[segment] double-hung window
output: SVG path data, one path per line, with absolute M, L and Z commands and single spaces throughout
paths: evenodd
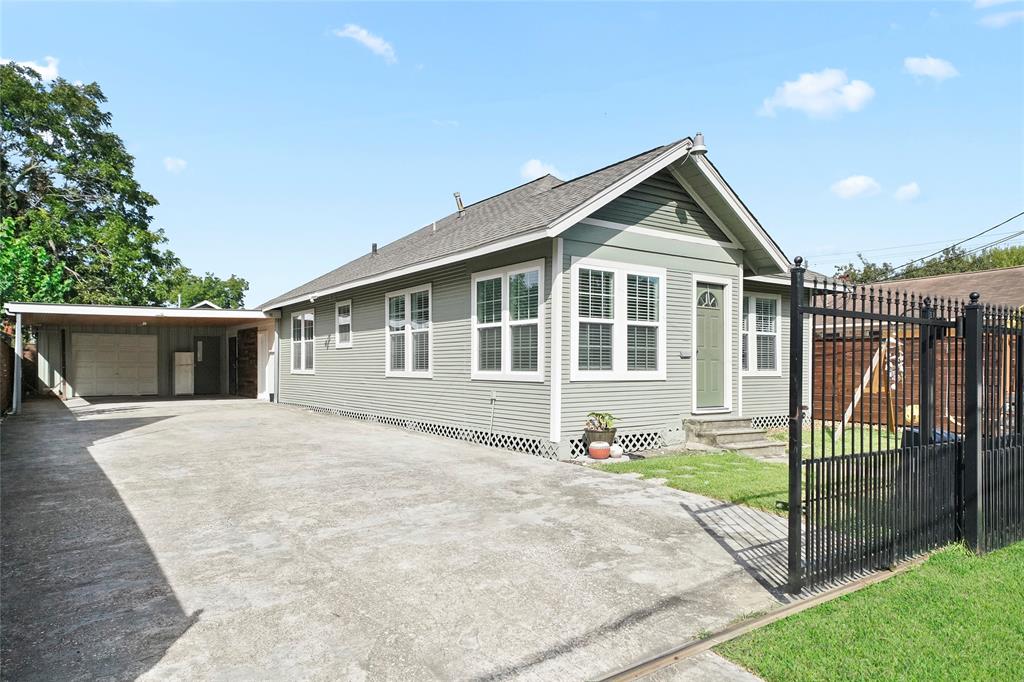
M 666 378 L 666 358 L 665 297 L 666 275 L 665 269 L 588 259 L 576 259 L 571 267 L 571 314 L 570 381 L 600 380 L 658 380 Z
M 337 303 L 336 311 L 335 348 L 348 348 L 352 347 L 352 303 L 350 299 Z
M 780 375 L 781 332 L 780 327 L 780 296 L 773 294 L 749 294 L 744 296 L 741 339 L 741 367 L 745 374 L 752 375 L 761 374 Z
M 291 374 L 314 374 L 314 323 L 315 317 L 313 309 L 291 314 L 292 327 L 291 338 Z
M 538 260 L 501 269 L 474 274 L 471 282 L 472 328 L 472 379 L 543 381 L 543 283 L 544 261 Z
M 431 317 L 431 286 L 427 285 L 386 294 L 386 315 L 387 321 L 385 351 L 385 376 L 432 377 L 431 364 L 432 330 Z

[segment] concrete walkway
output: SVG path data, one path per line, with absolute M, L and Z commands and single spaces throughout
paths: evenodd
M 220 400 L 74 402 L 36 401 L 2 424 L 2 674 L 5 679 L 259 678 L 362 679 L 591 679 L 779 602 L 785 552 L 783 519 L 618 475 L 256 401 Z M 742 673 L 710 654 L 702 665 L 742 680 Z M 681 667 L 661 679 L 698 679 Z

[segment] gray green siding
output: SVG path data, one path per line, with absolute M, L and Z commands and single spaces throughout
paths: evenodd
M 713 221 L 683 189 L 667 169 L 659 172 L 594 213 L 591 218 L 627 225 L 636 225 L 720 241 L 728 241 L 727 237 Z
M 550 282 L 551 240 L 544 240 L 497 254 L 317 299 L 314 304 L 296 304 L 283 309 L 279 324 L 280 342 L 279 401 L 417 420 L 446 425 L 490 429 L 493 405 L 493 431 L 547 439 L 549 435 L 550 357 Z M 522 263 L 545 258 L 544 291 L 544 382 L 471 380 L 471 273 Z M 385 294 L 427 283 L 432 285 L 432 378 L 385 377 Z M 315 309 L 315 375 L 291 374 L 291 313 Z M 334 348 L 335 305 L 340 300 L 352 300 L 353 347 Z
M 704 274 L 728 279 L 731 284 L 732 357 L 730 362 L 738 368 L 737 348 L 739 323 L 740 251 L 724 248 L 715 244 L 701 244 L 630 233 L 588 225 L 576 225 L 565 234 L 563 250 L 563 288 L 562 353 L 563 371 L 562 394 L 562 441 L 581 437 L 583 420 L 590 411 L 609 411 L 619 418 L 620 432 L 673 432 L 681 429 L 683 419 L 692 416 L 692 379 L 693 357 L 683 359 L 680 354 L 690 356 L 692 352 L 692 291 L 694 278 Z M 666 348 L 661 357 L 667 358 L 667 379 L 648 381 L 570 381 L 570 345 L 573 341 L 569 311 L 572 305 L 570 269 L 574 256 L 667 268 L 667 311 Z M 732 371 L 732 411 L 726 414 L 738 414 L 738 371 Z

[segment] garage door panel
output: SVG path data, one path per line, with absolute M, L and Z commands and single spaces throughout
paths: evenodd
M 76 395 L 84 396 L 123 395 L 150 395 L 158 393 L 157 337 L 153 335 L 138 335 L 75 333 L 72 340 L 72 376 Z

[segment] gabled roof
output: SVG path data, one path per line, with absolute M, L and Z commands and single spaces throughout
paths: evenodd
M 208 300 L 205 299 L 191 306 L 190 305 L 190 309 L 198 309 L 202 308 L 217 309 L 221 309 L 221 307 L 215 304 Z
M 686 156 L 693 142 L 689 137 L 670 144 L 661 146 L 568 181 L 549 175 L 465 207 L 463 214 L 453 213 L 414 232 L 268 301 L 260 306 L 263 310 L 276 308 L 369 283 L 479 255 L 489 247 L 504 247 L 537 239 L 554 236 L 661 169 Z M 770 244 L 771 258 L 785 268 L 785 258 L 756 221 L 749 224 L 745 215 L 739 218 L 748 229 L 757 231 L 762 244 Z

